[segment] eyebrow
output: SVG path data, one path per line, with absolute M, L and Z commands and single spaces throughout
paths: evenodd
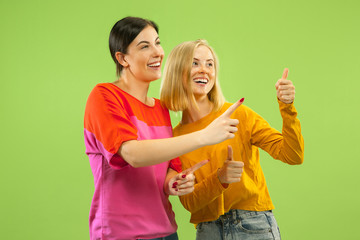
M 143 43 L 146 44 L 150 44 L 150 42 L 148 41 L 141 41 L 135 46 L 137 46 Z M 155 43 L 158 39 L 159 41 L 159 37 L 158 36 L 155 40 Z
M 206 59 L 206 61 L 215 61 L 212 59 Z M 200 59 L 194 58 L 192 59 L 199 61 L 200 61 Z

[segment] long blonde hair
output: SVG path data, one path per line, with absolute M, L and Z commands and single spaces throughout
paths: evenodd
M 212 54 L 214 59 L 215 73 L 215 82 L 213 87 L 208 94 L 208 98 L 213 104 L 213 111 L 219 110 L 225 102 L 218 80 L 218 76 L 219 64 L 218 59 L 213 49 L 208 44 L 206 40 L 201 39 L 194 41 L 190 41 L 184 42 L 176 46 L 170 53 L 167 59 L 161 84 L 160 97 L 162 104 L 172 111 L 183 111 L 187 109 L 192 105 L 197 108 L 197 104 L 191 88 L 191 76 L 190 76 L 194 54 L 196 48 L 202 45 L 208 47 Z

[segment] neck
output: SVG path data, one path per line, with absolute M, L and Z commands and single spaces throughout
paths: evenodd
M 191 123 L 197 121 L 206 116 L 212 111 L 213 107 L 213 103 L 211 103 L 207 96 L 202 97 L 196 98 L 196 101 L 198 108 L 195 106 L 191 106 L 187 109 L 183 111 L 182 118 L 182 123 L 185 124 Z
M 128 75 L 126 71 L 123 71 L 123 72 L 118 80 L 113 83 L 118 86 L 118 87 L 131 95 L 137 99 L 145 104 L 149 105 L 153 105 L 153 99 L 148 97 L 147 95 L 149 87 L 150 82 L 140 80 L 135 78 L 133 75 L 129 74 Z

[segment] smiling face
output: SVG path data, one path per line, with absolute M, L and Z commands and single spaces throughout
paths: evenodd
M 201 45 L 194 49 L 194 54 L 192 66 L 190 74 L 192 91 L 195 97 L 196 98 L 200 97 L 205 96 L 210 92 L 213 87 L 215 83 L 215 64 L 213 55 L 209 48 L 203 45 Z
M 161 77 L 161 65 L 164 55 L 163 49 L 160 44 L 160 40 L 158 34 L 154 28 L 150 26 L 145 27 L 131 43 L 128 47 L 128 51 L 123 57 L 124 61 L 123 65 L 125 70 L 127 71 L 137 79 L 144 81 L 153 81 Z

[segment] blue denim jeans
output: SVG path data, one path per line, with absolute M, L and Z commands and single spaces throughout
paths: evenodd
M 159 238 L 147 239 L 148 240 L 178 240 L 178 237 L 177 232 L 174 233 L 168 236 Z M 142 239 L 137 239 L 140 240 Z
M 270 239 L 280 240 L 281 238 L 278 226 L 273 214 L 272 211 L 263 211 L 259 212 L 255 211 L 235 210 L 230 210 L 230 211 L 221 216 L 217 220 L 209 222 L 203 222 L 197 225 L 196 239 L 199 240 L 265 240 Z

